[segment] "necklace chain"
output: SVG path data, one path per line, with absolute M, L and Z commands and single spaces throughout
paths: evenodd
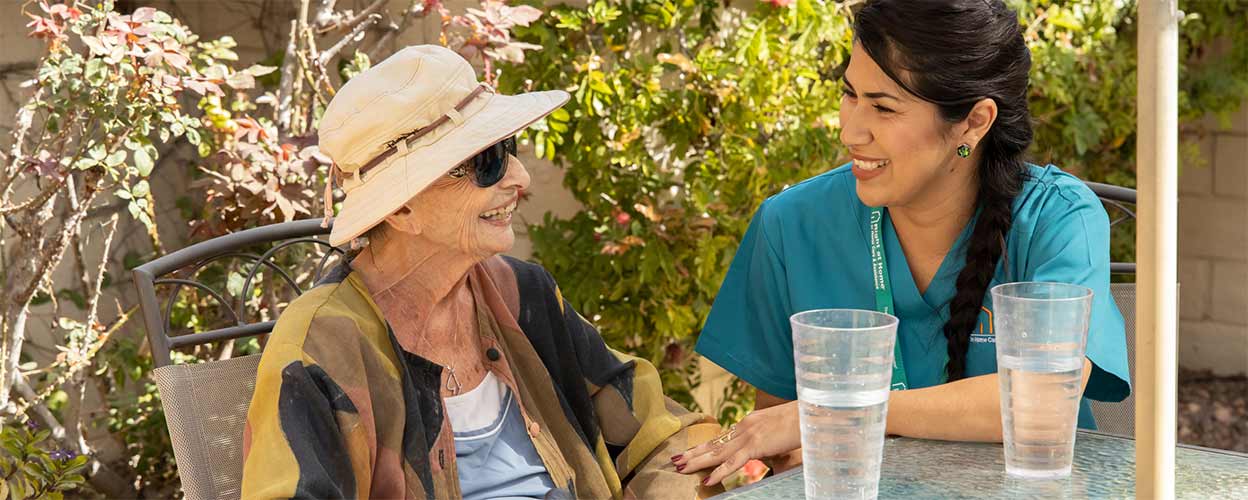
M 448 360 L 444 367 L 447 374 L 444 388 L 453 396 L 457 396 L 462 391 L 463 387 L 457 376 L 453 364 Z M 433 353 L 436 349 L 429 340 L 427 335 L 419 337 L 429 349 L 428 353 Z M 458 340 L 461 329 L 456 324 L 450 339 L 453 345 Z

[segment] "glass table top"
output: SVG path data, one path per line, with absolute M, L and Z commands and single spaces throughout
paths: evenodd
M 1132 439 L 1080 430 L 1076 439 L 1072 477 L 1060 480 L 1040 480 L 1013 478 L 1005 473 L 1003 451 L 1001 444 L 946 442 L 894 437 L 886 438 L 879 491 L 880 499 L 897 498 L 919 499 L 938 498 L 1134 498 L 1135 443 Z M 1180 445 L 1176 452 L 1176 495 L 1180 498 L 1248 498 L 1248 455 Z M 724 493 L 714 498 L 739 500 L 752 499 L 780 500 L 804 498 L 804 480 L 799 467 L 754 484 Z

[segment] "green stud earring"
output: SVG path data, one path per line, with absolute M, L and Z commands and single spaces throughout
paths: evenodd
M 959 157 L 966 158 L 970 156 L 971 152 L 971 148 L 968 144 L 962 143 L 964 144 L 959 145 L 957 149 L 957 153 Z

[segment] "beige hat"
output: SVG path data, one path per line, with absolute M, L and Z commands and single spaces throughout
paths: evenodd
M 489 86 L 479 82 L 471 65 L 456 52 L 438 45 L 409 46 L 352 79 L 338 91 L 323 114 L 319 128 L 319 149 L 333 160 L 346 197 L 330 235 L 330 244 L 339 246 L 362 235 L 453 168 L 492 145 L 515 134 L 560 107 L 570 96 L 562 90 L 529 93 L 513 96 L 497 94 Z

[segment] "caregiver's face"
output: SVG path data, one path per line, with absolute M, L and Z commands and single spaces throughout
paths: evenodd
M 516 238 L 512 226 L 512 216 L 522 193 L 530 185 L 530 177 L 526 169 L 516 157 L 509 155 L 506 174 L 497 184 L 483 188 L 474 184 L 472 171 L 462 178 L 443 176 L 414 198 L 408 205 L 413 216 L 417 217 L 421 235 L 432 244 L 478 258 L 484 258 L 511 250 Z
M 937 178 L 947 171 L 957 152 L 949 133 L 949 125 L 940 118 L 937 106 L 910 94 L 888 76 L 859 44 L 855 42 L 844 78 L 845 86 L 840 108 L 841 140 L 852 156 L 858 197 L 868 206 L 906 206 L 930 195 L 930 188 L 943 184 Z

